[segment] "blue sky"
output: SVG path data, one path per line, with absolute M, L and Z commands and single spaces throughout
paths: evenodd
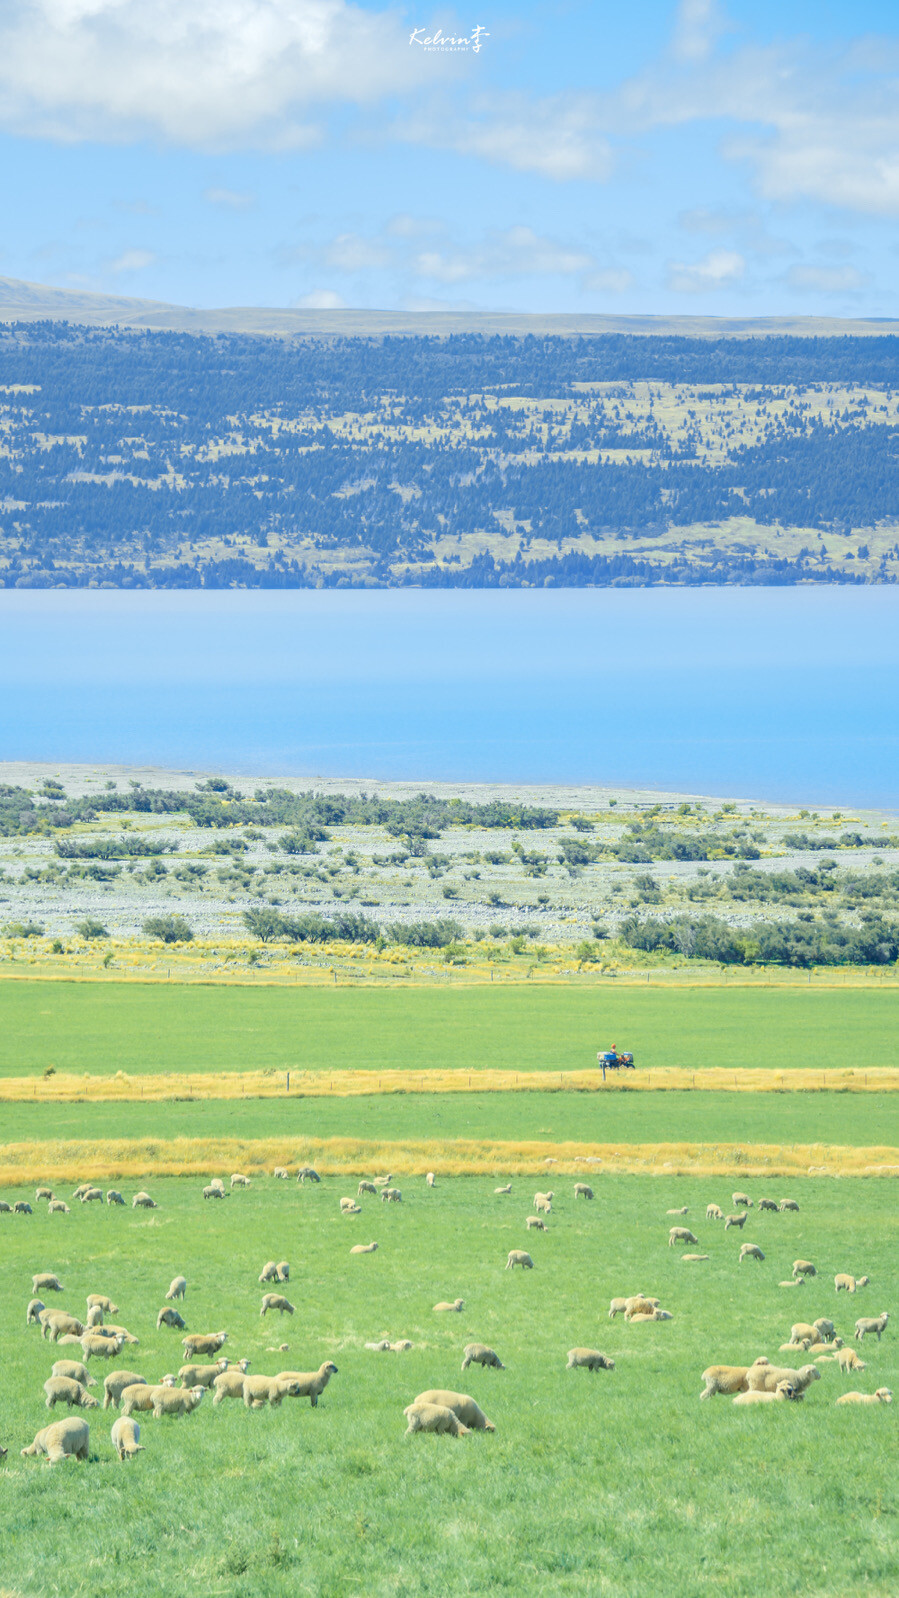
M 896 7 L 881 0 L 639 0 L 631 7 L 571 0 L 554 5 L 494 0 L 461 9 L 324 0 L 0 0 L 0 276 L 199 305 L 290 305 L 666 314 L 899 316 L 899 31 Z

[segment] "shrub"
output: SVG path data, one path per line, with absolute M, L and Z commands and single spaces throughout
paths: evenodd
M 108 930 L 104 924 L 95 918 L 88 917 L 76 925 L 76 931 L 87 940 L 99 938 L 104 938 L 109 936 Z
M 192 928 L 182 915 L 167 915 L 147 918 L 143 923 L 143 931 L 150 938 L 159 940 L 165 943 L 187 942 L 192 941 L 194 936 Z
M 386 929 L 388 935 L 393 942 L 412 947 L 444 948 L 462 939 L 464 935 L 463 929 L 457 921 L 447 918 L 442 918 L 432 922 L 418 922 L 407 925 L 396 923 Z
M 9 922 L 5 929 L 5 936 L 12 938 L 29 938 L 43 935 L 44 928 L 41 924 L 30 922 Z

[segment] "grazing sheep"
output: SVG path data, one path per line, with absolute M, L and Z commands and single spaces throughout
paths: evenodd
M 249 1409 L 257 1409 L 265 1407 L 278 1408 L 286 1396 L 300 1396 L 299 1384 L 295 1380 L 259 1375 L 244 1377 L 242 1395 L 244 1404 Z
M 855 1324 L 855 1339 L 861 1341 L 865 1335 L 876 1334 L 878 1343 L 881 1339 L 882 1334 L 886 1327 L 889 1317 L 888 1312 L 882 1312 L 880 1316 L 873 1318 L 860 1318 Z
M 797 1201 L 793 1199 L 782 1199 L 779 1204 L 779 1208 L 781 1212 L 791 1211 L 794 1212 L 799 1212 L 799 1206 Z
M 746 1258 L 752 1258 L 763 1262 L 765 1258 L 764 1254 L 758 1245 L 751 1243 L 745 1243 L 740 1247 L 739 1262 L 742 1262 Z
M 568 1350 L 566 1369 L 585 1368 L 591 1371 L 601 1370 L 614 1370 L 615 1362 L 602 1352 L 593 1349 L 580 1347 Z
M 151 1412 L 154 1407 L 156 1394 L 163 1390 L 163 1384 L 148 1385 L 145 1381 L 141 1380 L 124 1388 L 119 1395 L 121 1414 L 129 1418 L 134 1412 Z
M 672 1227 L 669 1232 L 668 1246 L 673 1247 L 677 1242 L 697 1244 L 699 1240 L 691 1230 L 685 1227 Z
M 13 1212 L 18 1215 L 32 1215 L 33 1211 L 31 1205 L 24 1201 L 17 1201 L 14 1205 Z
M 142 1207 L 143 1208 L 154 1208 L 158 1207 L 155 1200 L 153 1200 L 151 1196 L 145 1192 L 142 1191 L 134 1195 L 132 1202 L 132 1208 Z
M 275 1166 L 273 1173 L 274 1178 L 285 1180 L 289 1179 L 289 1173 L 288 1169 L 282 1166 Z
M 102 1328 L 104 1321 L 104 1312 L 100 1306 L 96 1305 L 90 1307 L 87 1313 L 86 1323 L 86 1327 L 90 1329 Z
M 321 1178 L 315 1169 L 310 1166 L 304 1166 L 299 1171 L 297 1177 L 297 1182 L 303 1184 L 307 1180 L 319 1183 Z
M 451 1410 L 468 1429 L 494 1431 L 496 1427 L 487 1418 L 477 1403 L 471 1396 L 447 1390 L 428 1390 L 418 1395 L 413 1402 L 415 1406 L 424 1405 L 434 1405 L 443 1406 Z
M 293 1383 L 292 1396 L 309 1397 L 312 1407 L 317 1407 L 319 1397 L 333 1375 L 338 1374 L 338 1369 L 332 1361 L 325 1361 L 316 1372 L 281 1371 L 276 1380 Z
M 833 1321 L 825 1317 L 820 1317 L 813 1322 L 813 1325 L 818 1334 L 821 1341 L 825 1341 L 832 1339 L 836 1336 L 835 1327 Z
M 874 1394 L 865 1394 L 855 1391 L 851 1391 L 842 1395 L 836 1400 L 836 1404 L 845 1404 L 849 1403 L 871 1405 L 882 1403 L 892 1403 L 892 1391 L 885 1387 L 876 1390 Z
M 228 1370 L 215 1377 L 212 1384 L 215 1391 L 213 1399 L 213 1405 L 219 1405 L 227 1398 L 243 1398 L 243 1383 L 249 1361 L 243 1361 L 236 1367 Z
M 104 1399 L 103 1408 L 118 1407 L 124 1390 L 131 1386 L 148 1386 L 145 1378 L 136 1373 L 125 1370 L 118 1370 L 111 1373 L 104 1379 Z
M 12 1213 L 12 1206 L 6 1201 L 0 1200 L 0 1213 Z M 4 1455 L 6 1451 L 4 1450 Z
M 747 1217 L 747 1213 L 745 1210 L 738 1214 L 730 1214 L 725 1217 L 725 1231 L 731 1227 L 744 1228 Z
M 402 1202 L 402 1191 L 393 1187 L 387 1187 L 380 1193 L 381 1201 L 395 1203 Z
M 224 1331 L 211 1334 L 192 1334 L 181 1340 L 185 1350 L 185 1356 L 189 1361 L 197 1354 L 206 1354 L 211 1355 L 218 1354 L 227 1339 L 228 1334 Z
M 747 1391 L 749 1386 L 748 1377 L 750 1371 L 764 1367 L 768 1367 L 770 1362 L 766 1356 L 759 1356 L 752 1366 L 735 1366 L 721 1365 L 708 1367 L 702 1374 L 702 1379 L 706 1384 L 705 1390 L 700 1395 L 700 1399 L 706 1399 L 718 1394 L 730 1395 Z
M 35 1194 L 35 1200 L 40 1201 L 44 1200 L 48 1201 L 52 1201 L 54 1197 L 52 1189 L 45 1187 L 37 1187 Z
M 403 1412 L 407 1420 L 406 1437 L 418 1432 L 464 1436 L 469 1434 L 470 1429 L 461 1423 L 453 1411 L 446 1406 L 414 1403 L 406 1407 Z
M 139 1338 L 132 1334 L 124 1327 L 110 1322 L 103 1330 L 104 1334 L 114 1336 L 121 1337 L 125 1343 L 133 1345 L 139 1344 Z
M 378 1176 L 373 1179 L 375 1186 L 380 1189 L 389 1186 L 393 1180 L 393 1176 L 392 1172 L 387 1174 Z
M 706 1215 L 709 1220 L 724 1220 L 724 1213 L 718 1205 L 714 1203 L 710 1203 L 707 1207 Z
M 80 1339 L 84 1359 L 88 1361 L 91 1357 L 114 1358 L 120 1354 L 125 1341 L 120 1335 L 113 1337 L 100 1336 L 96 1334 L 86 1334 Z
M 545 1223 L 541 1217 L 535 1216 L 529 1216 L 526 1220 L 526 1229 L 531 1230 L 533 1229 L 545 1232 L 548 1230 Z
M 295 1308 L 285 1296 L 276 1294 L 268 1294 L 263 1297 L 260 1312 L 260 1317 L 264 1317 L 270 1310 L 278 1310 L 281 1314 L 286 1313 L 295 1314 Z
M 820 1379 L 821 1373 L 817 1365 L 807 1364 L 798 1370 L 787 1368 L 770 1366 L 750 1368 L 747 1379 L 749 1390 L 774 1391 L 780 1382 L 789 1382 L 795 1387 L 798 1393 L 802 1393 L 812 1382 Z
M 378 1190 L 371 1181 L 363 1180 L 358 1183 L 357 1195 L 369 1194 L 373 1196 L 378 1196 Z
M 741 1207 L 748 1209 L 753 1207 L 753 1202 L 749 1196 L 741 1192 L 736 1192 L 732 1194 L 732 1201 L 735 1209 Z
M 196 1366 L 188 1364 L 181 1367 L 178 1373 L 182 1387 L 191 1387 L 202 1386 L 208 1389 L 212 1387 L 217 1376 L 228 1370 L 230 1362 L 224 1358 L 214 1364 Z
M 436 1183 L 435 1173 L 429 1171 L 426 1175 L 426 1183 L 429 1188 L 435 1187 Z
M 582 1183 L 576 1183 L 574 1189 L 575 1198 L 582 1198 L 586 1200 L 593 1200 L 595 1196 L 593 1190 L 589 1185 Z
M 93 1202 L 103 1202 L 103 1194 L 101 1189 L 92 1186 L 82 1193 L 81 1200 L 82 1204 Z
M 165 1296 L 166 1301 L 172 1301 L 176 1299 L 184 1299 L 186 1295 L 187 1280 L 182 1274 L 173 1278 L 168 1291 Z
M 42 1328 L 42 1338 L 56 1343 L 62 1335 L 71 1335 L 80 1339 L 84 1334 L 86 1329 L 83 1323 L 75 1317 L 65 1312 L 44 1310 L 39 1313 L 39 1318 Z
M 72 1197 L 79 1200 L 84 1192 L 93 1184 L 89 1182 L 80 1183 L 73 1192 Z
M 89 1294 L 86 1301 L 88 1309 L 98 1304 L 105 1314 L 114 1315 L 119 1314 L 119 1309 L 107 1295 L 97 1294 Z
M 53 1199 L 48 1205 L 48 1214 L 61 1213 L 67 1214 L 70 1213 L 70 1207 L 64 1201 Z
M 250 1178 L 243 1174 L 239 1173 L 233 1173 L 230 1177 L 230 1185 L 232 1189 L 235 1187 L 248 1188 L 252 1185 Z
M 56 1422 L 38 1432 L 31 1445 L 21 1450 L 21 1456 L 26 1457 L 46 1455 L 48 1464 L 53 1465 L 71 1456 L 87 1462 L 89 1455 L 89 1427 L 86 1421 L 73 1417 Z
M 107 1206 L 125 1206 L 125 1200 L 123 1196 L 118 1190 L 111 1189 L 106 1192 L 106 1200 Z
M 46 1408 L 51 1409 L 58 1403 L 63 1403 L 70 1407 L 78 1407 L 87 1409 L 99 1407 L 98 1400 L 92 1396 L 82 1384 L 73 1379 L 65 1377 L 52 1376 L 44 1382 L 43 1387 L 46 1397 Z
M 534 1262 L 530 1254 L 525 1251 L 519 1250 L 511 1250 L 508 1255 L 505 1269 L 513 1269 L 516 1265 L 526 1269 L 534 1269 Z
M 51 1375 L 56 1376 L 67 1377 L 78 1382 L 85 1387 L 96 1385 L 96 1380 L 88 1371 L 85 1365 L 81 1362 L 63 1359 L 55 1362 L 51 1369 Z
M 494 1368 L 502 1370 L 506 1368 L 493 1349 L 481 1343 L 473 1343 L 466 1346 L 463 1352 L 463 1362 L 461 1368 L 463 1372 L 473 1363 L 490 1368 Z
M 285 1260 L 279 1261 L 277 1267 L 278 1281 L 284 1283 L 289 1281 L 290 1269 L 289 1262 Z
M 778 1202 L 767 1198 L 760 1199 L 758 1207 L 760 1212 L 763 1211 L 778 1212 Z
M 792 1272 L 794 1277 L 800 1276 L 813 1277 L 817 1275 L 817 1270 L 813 1263 L 805 1260 L 797 1260 L 793 1262 Z
M 124 1462 L 134 1458 L 138 1451 L 143 1451 L 144 1445 L 140 1445 L 140 1425 L 129 1417 L 120 1416 L 114 1423 L 111 1429 L 111 1440 L 120 1460 Z
M 163 1307 L 159 1311 L 156 1322 L 156 1330 L 160 1329 L 163 1325 L 177 1329 L 187 1330 L 186 1323 L 180 1313 L 172 1308 Z
M 537 1195 L 534 1200 L 534 1210 L 541 1213 L 548 1214 L 552 1212 L 552 1204 L 551 1199 L 547 1196 Z
M 351 1198 L 341 1198 L 339 1202 L 340 1214 L 349 1215 L 361 1214 L 361 1207 Z
M 859 1287 L 868 1285 L 870 1279 L 867 1275 L 856 1279 L 851 1274 L 843 1273 L 839 1273 L 834 1277 L 835 1288 L 837 1292 L 845 1290 L 853 1294 Z
M 26 1313 L 26 1325 L 31 1323 L 40 1324 L 39 1318 L 40 1314 L 46 1307 L 42 1300 L 38 1298 L 33 1298 L 29 1303 Z
M 850 1346 L 837 1351 L 833 1357 L 843 1372 L 867 1369 L 867 1363 L 861 1360 L 856 1351 Z
M 221 1187 L 210 1184 L 204 1187 L 202 1191 L 204 1200 L 211 1199 L 223 1199 L 228 1196 L 225 1190 Z
M 777 1384 L 773 1391 L 757 1389 L 751 1389 L 734 1397 L 731 1401 L 737 1405 L 749 1405 L 786 1400 L 801 1401 L 805 1394 L 801 1391 L 797 1391 L 794 1385 L 790 1382 L 785 1380 Z
M 498 1187 L 494 1189 L 494 1195 L 510 1195 L 512 1190 L 511 1184 L 506 1184 L 508 1185 Z
M 818 1340 L 816 1327 L 809 1323 L 803 1323 L 800 1322 L 792 1324 L 790 1332 L 790 1337 L 793 1342 L 807 1341 L 809 1344 Z
M 276 1261 L 268 1261 L 264 1265 L 258 1278 L 259 1284 L 264 1284 L 270 1282 L 274 1282 L 278 1280 L 278 1267 Z
M 367 1245 L 358 1244 L 351 1247 L 350 1254 L 366 1254 L 375 1252 L 378 1248 L 378 1242 L 373 1242 Z
M 191 1388 L 178 1388 L 161 1385 L 153 1388 L 153 1415 L 158 1420 L 164 1415 L 191 1414 L 204 1397 L 206 1389 L 202 1386 Z
M 36 1295 L 40 1291 L 49 1291 L 62 1292 L 64 1289 L 57 1276 L 51 1273 L 38 1273 L 32 1277 L 33 1291 Z
M 433 1306 L 433 1312 L 461 1312 L 464 1306 L 464 1300 L 460 1298 L 452 1302 L 442 1301 Z

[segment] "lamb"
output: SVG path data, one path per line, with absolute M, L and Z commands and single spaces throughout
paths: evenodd
M 773 1391 L 754 1389 L 749 1390 L 734 1397 L 731 1401 L 736 1405 L 749 1405 L 786 1400 L 801 1401 L 804 1396 L 803 1392 L 797 1390 L 791 1382 L 785 1380 L 777 1384 Z
M 202 1191 L 204 1200 L 213 1199 L 223 1199 L 228 1196 L 223 1188 L 212 1184 L 203 1187 Z
M 844 1340 L 838 1336 L 830 1340 L 826 1341 L 817 1341 L 809 1345 L 808 1351 L 816 1357 L 822 1354 L 833 1353 L 843 1348 Z
M 31 1445 L 21 1450 L 21 1456 L 26 1457 L 46 1455 L 48 1464 L 54 1465 L 71 1456 L 87 1462 L 89 1455 L 89 1427 L 86 1421 L 73 1417 L 56 1422 L 38 1432 Z
M 589 1185 L 582 1183 L 576 1183 L 574 1189 L 575 1198 L 582 1198 L 586 1200 L 593 1200 L 595 1195 L 593 1190 Z
M 13 1207 L 13 1214 L 32 1215 L 33 1211 L 31 1205 L 24 1201 L 17 1201 Z
M 706 1254 L 686 1253 L 681 1256 L 681 1259 L 686 1262 L 697 1262 L 709 1260 L 710 1256 Z
M 40 1291 L 47 1291 L 62 1292 L 64 1289 L 57 1276 L 51 1273 L 38 1273 L 32 1277 L 33 1293 L 37 1294 Z
M 357 1205 L 352 1198 L 340 1198 L 339 1205 L 341 1214 L 350 1215 L 361 1214 L 361 1207 Z
M 307 1179 L 316 1183 L 320 1182 L 321 1178 L 315 1169 L 310 1166 L 305 1166 L 299 1170 L 297 1178 L 298 1183 L 304 1184 Z
M 249 1188 L 251 1185 L 251 1179 L 242 1173 L 233 1173 L 230 1177 L 230 1185 L 233 1190 L 234 1187 Z
M 118 1190 L 111 1189 L 106 1192 L 106 1200 L 107 1206 L 125 1206 L 125 1200 L 123 1196 Z
M 184 1299 L 186 1295 L 187 1279 L 183 1276 L 179 1275 L 174 1277 L 168 1290 L 165 1296 L 166 1301 L 172 1301 L 176 1299 Z
M 876 1390 L 874 1394 L 865 1394 L 855 1391 L 851 1391 L 842 1395 L 836 1400 L 836 1404 L 845 1404 L 849 1403 L 871 1405 L 882 1403 L 892 1403 L 892 1391 L 885 1387 Z
M 759 1261 L 764 1261 L 765 1257 L 764 1254 L 758 1245 L 751 1243 L 745 1243 L 740 1247 L 739 1262 L 742 1262 L 746 1258 L 753 1258 Z
M 698 1244 L 699 1240 L 691 1230 L 685 1227 L 672 1227 L 669 1232 L 668 1246 L 673 1247 L 677 1242 Z
M 289 1179 L 289 1173 L 288 1169 L 282 1166 L 275 1166 L 273 1173 L 274 1178 L 285 1180 Z
M 120 1417 L 114 1423 L 111 1429 L 111 1440 L 120 1460 L 124 1462 L 133 1458 L 138 1451 L 143 1451 L 143 1445 L 139 1443 L 140 1433 L 140 1425 L 129 1417 Z
M 64 1201 L 53 1199 L 48 1205 L 48 1214 L 62 1213 L 66 1214 L 70 1213 L 70 1208 Z
M 230 1362 L 224 1358 L 214 1364 L 196 1366 L 188 1364 L 181 1367 L 178 1374 L 183 1387 L 189 1387 L 202 1386 L 208 1389 L 212 1387 L 217 1376 L 228 1370 Z M 249 1362 L 243 1361 L 244 1366 Z M 241 1375 L 246 1373 L 242 1370 Z
M 823 1317 L 819 1317 L 813 1324 L 814 1327 L 818 1334 L 821 1341 L 825 1341 L 829 1339 L 833 1339 L 836 1335 L 834 1323 L 829 1318 Z
M 294 1385 L 292 1389 L 292 1396 L 309 1396 L 312 1407 L 317 1407 L 319 1397 L 332 1377 L 338 1373 L 338 1367 L 331 1361 L 326 1361 L 320 1367 L 318 1371 L 310 1373 L 291 1371 L 281 1371 L 276 1380 L 289 1382 Z
M 87 1409 L 99 1407 L 98 1400 L 92 1396 L 82 1384 L 71 1378 L 52 1376 L 44 1382 L 43 1387 L 46 1397 L 46 1408 L 51 1409 L 58 1403 L 63 1403 L 70 1407 L 79 1407 Z
M 56 1312 L 47 1310 L 39 1311 L 39 1317 L 42 1327 L 42 1338 L 56 1343 L 61 1335 L 73 1335 L 80 1339 L 84 1335 L 86 1328 L 80 1320 L 62 1311 Z
M 35 1200 L 39 1201 L 43 1200 L 52 1201 L 54 1197 L 52 1189 L 45 1187 L 37 1187 L 35 1194 Z
M 706 1384 L 705 1390 L 700 1395 L 700 1399 L 707 1399 L 719 1393 L 726 1395 L 746 1392 L 749 1386 L 748 1377 L 750 1370 L 770 1366 L 767 1356 L 759 1356 L 751 1366 L 736 1366 L 720 1365 L 708 1367 L 702 1374 L 702 1379 Z
M 782 1213 L 788 1211 L 795 1212 L 799 1212 L 799 1206 L 797 1201 L 793 1199 L 784 1199 L 780 1201 L 779 1208 Z
M 283 1260 L 277 1263 L 278 1281 L 284 1283 L 289 1281 L 290 1270 L 289 1261 Z
M 736 1192 L 732 1194 L 732 1201 L 735 1209 L 741 1207 L 748 1209 L 753 1207 L 753 1202 L 749 1196 L 741 1192 Z
M 125 1389 L 131 1386 L 148 1386 L 146 1379 L 138 1374 L 130 1371 L 120 1369 L 107 1376 L 104 1381 L 104 1397 L 103 1408 L 118 1407 Z
M 26 1326 L 31 1323 L 40 1324 L 39 1318 L 40 1312 L 44 1311 L 46 1307 L 42 1300 L 38 1298 L 33 1298 L 28 1305 L 26 1313 Z
M 81 1203 L 99 1202 L 103 1203 L 103 1194 L 101 1189 L 93 1186 L 87 1189 L 81 1196 Z
M 650 1314 L 659 1307 L 659 1300 L 649 1299 L 638 1295 L 625 1300 L 625 1320 L 629 1321 L 636 1315 Z
M 541 1213 L 551 1213 L 552 1207 L 551 1195 L 535 1195 L 533 1204 L 534 1210 Z
M 707 1207 L 706 1215 L 709 1220 L 724 1220 L 724 1213 L 718 1205 L 714 1203 L 710 1203 Z
M 768 1198 L 760 1199 L 758 1207 L 760 1212 L 763 1211 L 778 1212 L 778 1202 Z
M 854 1349 L 848 1347 L 837 1351 L 834 1358 L 844 1373 L 867 1368 L 867 1363 L 861 1360 Z
M 94 1334 L 87 1334 L 80 1339 L 84 1360 L 92 1357 L 109 1358 L 116 1358 L 120 1353 L 125 1341 L 120 1335 L 113 1337 L 105 1337 Z
M 185 1350 L 186 1359 L 190 1360 L 197 1354 L 204 1354 L 213 1355 L 218 1354 L 227 1339 L 227 1334 L 224 1330 L 213 1334 L 192 1334 L 181 1340 Z
M 378 1247 L 378 1242 L 373 1242 L 367 1245 L 358 1244 L 351 1247 L 350 1254 L 367 1254 L 377 1251 Z
M 259 1316 L 264 1317 L 271 1310 L 278 1310 L 281 1314 L 286 1313 L 295 1314 L 295 1308 L 284 1295 L 268 1294 L 263 1297 Z
M 835 1288 L 837 1292 L 845 1290 L 853 1294 L 859 1287 L 868 1285 L 870 1279 L 867 1275 L 857 1279 L 850 1274 L 844 1273 L 839 1273 L 834 1277 Z
M 158 1420 L 164 1415 L 191 1414 L 204 1397 L 206 1389 L 202 1386 L 184 1389 L 161 1385 L 153 1388 L 153 1415 Z
M 615 1362 L 602 1352 L 592 1349 L 579 1347 L 568 1351 L 566 1369 L 585 1368 L 591 1371 L 601 1370 L 614 1370 Z
M 493 1349 L 481 1343 L 473 1343 L 466 1346 L 463 1352 L 463 1362 L 461 1368 L 463 1372 L 472 1364 L 476 1363 L 484 1367 L 503 1370 L 506 1368 Z
M 402 1202 L 402 1191 L 393 1187 L 387 1187 L 381 1193 L 381 1201 L 395 1203 Z
M 888 1312 L 882 1312 L 880 1316 L 873 1318 L 860 1318 L 855 1324 L 855 1339 L 861 1341 L 865 1335 L 876 1334 L 878 1343 L 881 1339 L 882 1334 L 886 1327 L 889 1317 Z
M 81 1362 L 63 1359 L 55 1362 L 51 1369 L 51 1375 L 70 1378 L 78 1382 L 85 1387 L 96 1385 L 96 1380 L 88 1371 L 85 1365 Z
M 442 1301 L 433 1306 L 433 1312 L 461 1312 L 464 1306 L 464 1300 L 460 1298 L 452 1302 Z
M 156 1330 L 160 1329 L 163 1325 L 173 1328 L 187 1330 L 186 1323 L 180 1313 L 172 1308 L 163 1307 L 159 1311 L 156 1322 Z
M 747 1217 L 747 1213 L 744 1209 L 740 1214 L 730 1214 L 725 1217 L 725 1231 L 731 1227 L 744 1228 Z
M 469 1434 L 470 1429 L 462 1424 L 452 1410 L 445 1406 L 415 1403 L 406 1407 L 403 1412 L 407 1420 L 406 1438 L 418 1431 L 457 1436 L 464 1436 Z
M 93 1184 L 85 1182 L 80 1184 L 73 1192 L 72 1197 L 80 1200 L 84 1192 L 86 1192 Z
M 96 1305 L 90 1307 L 87 1312 L 86 1325 L 88 1329 L 93 1329 L 102 1327 L 104 1323 L 104 1312 L 100 1306 Z
M 142 1207 L 145 1208 L 156 1208 L 158 1206 L 151 1196 L 145 1192 L 142 1191 L 134 1195 L 132 1202 L 132 1208 Z
M 89 1294 L 86 1301 L 88 1309 L 98 1304 L 105 1314 L 114 1315 L 119 1314 L 119 1308 L 107 1296 L 100 1294 Z
M 413 1406 L 428 1405 L 443 1406 L 452 1411 L 465 1427 L 475 1430 L 495 1431 L 495 1427 L 471 1396 L 447 1390 L 428 1390 L 418 1395 L 413 1402 Z
M 534 1269 L 534 1262 L 530 1254 L 525 1251 L 519 1250 L 511 1250 L 508 1255 L 505 1269 L 513 1269 L 516 1265 L 526 1269 Z
M 371 1181 L 363 1180 L 358 1183 L 357 1195 L 370 1194 L 377 1197 L 378 1190 Z
M 793 1288 L 805 1286 L 805 1278 L 800 1276 L 799 1278 L 788 1280 L 783 1280 L 778 1283 L 779 1288 Z
M 244 1361 L 237 1367 L 226 1371 L 215 1377 L 212 1384 L 214 1390 L 213 1405 L 217 1406 L 227 1398 L 243 1398 L 243 1384 L 246 1371 L 245 1367 L 250 1362 Z
M 268 1261 L 264 1265 L 258 1279 L 260 1284 L 277 1281 L 278 1279 L 278 1269 L 276 1261 Z
M 624 1314 L 627 1308 L 627 1301 L 625 1298 L 618 1297 L 611 1299 L 608 1315 L 609 1319 L 614 1319 L 617 1314 Z
M 790 1332 L 790 1337 L 793 1342 L 798 1342 L 804 1340 L 810 1343 L 818 1340 L 816 1327 L 812 1324 L 799 1322 L 792 1325 Z
M 299 1384 L 293 1380 L 257 1375 L 244 1377 L 242 1396 L 246 1408 L 258 1409 L 268 1405 L 272 1408 L 279 1408 L 285 1396 L 300 1396 Z
M 813 1263 L 805 1260 L 797 1260 L 793 1262 L 792 1272 L 794 1277 L 802 1276 L 813 1277 L 817 1275 L 817 1270 Z
M 395 1352 L 410 1352 L 413 1346 L 411 1341 L 407 1340 L 399 1340 L 389 1345 L 390 1351 Z
M 548 1230 L 545 1223 L 541 1217 L 535 1216 L 529 1216 L 526 1220 L 526 1229 L 531 1230 L 539 1230 L 545 1232 Z
M 510 1195 L 512 1190 L 511 1184 L 506 1184 L 508 1185 L 498 1187 L 494 1189 L 494 1195 Z
M 750 1390 L 774 1391 L 779 1383 L 785 1381 L 791 1383 L 800 1394 L 814 1381 L 820 1379 L 821 1373 L 817 1365 L 807 1364 L 798 1370 L 787 1368 L 767 1366 L 750 1369 L 747 1380 Z
M 436 1182 L 435 1173 L 429 1171 L 426 1175 L 426 1183 L 429 1188 L 435 1188 Z

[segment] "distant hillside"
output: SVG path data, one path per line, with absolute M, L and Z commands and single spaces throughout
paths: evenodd
M 896 582 L 899 577 L 899 341 L 897 334 L 748 337 L 619 332 L 548 332 L 361 333 L 348 337 L 308 327 L 287 338 L 79 325 L 34 317 L 0 324 L 0 584 L 7 586 L 215 587 L 652 585 L 701 583 Z

